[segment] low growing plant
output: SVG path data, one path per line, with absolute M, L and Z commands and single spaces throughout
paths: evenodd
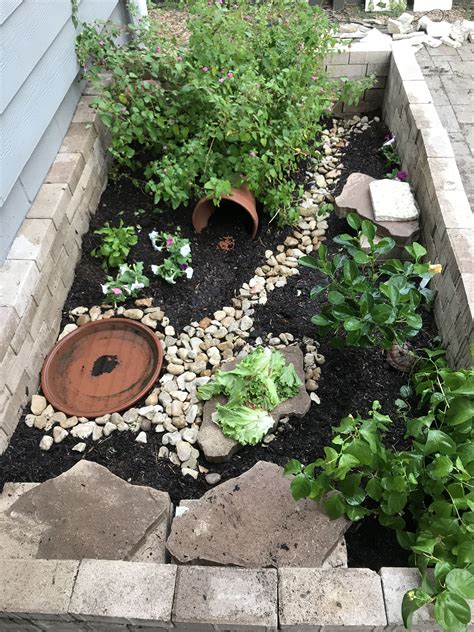
M 303 0 L 277 0 L 259 3 L 249 2 L 227 3 L 198 0 L 189 5 L 189 43 L 182 45 L 159 33 L 153 21 L 142 20 L 138 26 L 130 27 L 134 34 L 126 44 L 118 44 L 119 29 L 112 26 L 97 30 L 96 25 L 85 25 L 77 43 L 78 58 L 85 69 L 85 77 L 97 82 L 103 72 L 110 73 L 112 81 L 94 101 L 102 120 L 112 133 L 112 154 L 116 163 L 132 173 L 132 178 L 154 197 L 155 203 L 165 201 L 176 207 L 208 194 L 216 203 L 233 188 L 246 184 L 270 213 L 288 221 L 296 217 L 295 191 L 297 186 L 291 177 L 300 155 L 309 153 L 313 148 L 312 143 L 322 128 L 320 121 L 341 98 L 353 104 L 372 83 L 372 78 L 342 81 L 328 77 L 324 60 L 335 45 L 334 30 L 325 12 Z
M 221 393 L 229 399 L 225 404 L 217 403 L 214 421 L 219 425 L 226 436 L 234 439 L 243 445 L 254 445 L 260 441 L 274 424 L 274 420 L 270 413 L 276 406 L 297 394 L 302 383 L 295 371 L 294 365 L 286 362 L 284 357 L 279 351 L 268 348 L 258 347 L 240 361 L 234 369 L 227 371 L 218 371 L 207 384 L 200 386 L 197 391 L 199 399 L 208 400 Z
M 149 233 L 150 240 L 154 249 L 160 252 L 164 251 L 167 255 L 161 265 L 152 265 L 151 268 L 154 274 L 161 277 L 170 284 L 175 284 L 177 279 L 183 277 L 191 279 L 193 275 L 193 269 L 190 265 L 192 258 L 190 244 L 188 239 L 181 237 L 179 227 L 175 234 L 163 232 L 159 233 L 155 231 Z
M 118 227 L 112 227 L 108 222 L 100 229 L 93 232 L 102 236 L 102 242 L 100 246 L 91 251 L 92 256 L 104 258 L 103 267 L 118 267 L 126 262 L 131 247 L 137 244 L 138 240 L 134 226 L 124 226 L 122 219 Z
M 149 280 L 143 272 L 144 265 L 141 261 L 130 266 L 125 264 L 121 265 L 118 273 L 115 278 L 108 276 L 106 282 L 101 287 L 106 300 L 115 304 L 124 302 L 128 299 L 137 296 L 142 288 L 149 287 Z
M 378 346 L 389 350 L 394 342 L 401 344 L 408 338 L 415 336 L 423 325 L 419 310 L 422 305 L 429 304 L 433 294 L 426 286 L 434 274 L 441 271 L 441 266 L 420 262 L 426 254 L 425 248 L 416 242 L 405 248 L 412 260 L 403 262 L 397 259 L 389 259 L 380 263 L 378 258 L 390 252 L 395 246 L 394 240 L 386 237 L 375 243 L 376 227 L 369 221 L 360 219 L 357 214 L 348 214 L 347 223 L 358 232 L 355 237 L 345 233 L 333 239 L 344 248 L 345 253 L 328 257 L 327 247 L 321 243 L 317 257 L 305 256 L 300 259 L 302 265 L 322 272 L 328 279 L 328 283 L 318 285 L 309 293 L 312 300 L 326 292 L 328 301 L 312 319 L 321 334 L 331 334 L 333 346 Z M 367 248 L 363 247 L 363 239 L 368 243 Z
M 408 591 L 403 598 L 402 613 L 405 626 L 410 626 L 413 613 L 426 604 L 433 604 L 436 620 L 447 632 L 463 632 L 470 621 L 471 613 L 467 600 L 474 599 L 474 448 L 472 443 L 474 432 L 474 369 L 454 371 L 448 368 L 442 351 L 428 351 L 419 360 L 412 378 L 412 387 L 425 414 L 405 421 L 410 447 L 401 452 L 385 446 L 384 438 L 392 423 L 391 418 L 380 413 L 380 404 L 376 401 L 367 418 L 349 415 L 333 431 L 331 445 L 324 449 L 325 456 L 306 466 L 292 459 L 285 468 L 287 474 L 293 475 L 291 489 L 295 499 L 308 498 L 322 501 L 323 508 L 333 520 L 345 514 L 352 522 L 374 515 L 382 525 L 395 530 L 399 544 L 412 553 L 412 561 L 420 569 L 422 576 L 421 587 Z M 428 567 L 434 567 L 433 575 L 428 572 Z

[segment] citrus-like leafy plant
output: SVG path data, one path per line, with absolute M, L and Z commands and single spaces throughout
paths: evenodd
M 165 251 L 167 255 L 165 259 L 161 265 L 152 265 L 151 268 L 154 274 L 161 277 L 170 284 L 175 284 L 177 279 L 183 277 L 191 279 L 193 275 L 193 268 L 189 265 L 192 261 L 191 249 L 188 239 L 181 237 L 179 227 L 175 234 L 152 231 L 149 235 L 150 240 L 154 249 L 160 252 Z
M 118 273 L 115 278 L 108 276 L 105 284 L 101 285 L 102 291 L 107 300 L 115 304 L 124 302 L 129 298 L 136 297 L 142 288 L 149 287 L 149 280 L 143 272 L 144 264 L 141 262 L 129 266 L 125 264 L 121 265 Z
M 380 263 L 379 257 L 390 252 L 395 246 L 394 240 L 387 237 L 375 242 L 376 227 L 369 221 L 360 219 L 357 214 L 349 214 L 347 218 L 349 225 L 357 231 L 357 235 L 342 234 L 334 238 L 335 242 L 341 245 L 346 252 L 328 257 L 327 247 L 322 243 L 318 250 L 318 257 L 305 256 L 300 259 L 302 265 L 320 271 L 328 277 L 328 283 L 319 285 L 312 289 L 310 297 L 314 299 L 326 291 L 328 302 L 312 320 L 321 334 L 332 334 L 332 345 L 339 347 L 346 345 L 359 346 L 376 345 L 388 350 L 394 342 L 401 344 L 408 338 L 415 336 L 422 326 L 422 318 L 418 312 L 421 304 L 431 302 L 432 292 L 425 286 L 431 278 L 441 267 L 420 262 L 426 254 L 425 248 L 416 242 L 405 248 L 412 260 L 403 262 L 394 258 Z M 363 248 L 362 244 L 364 237 L 369 247 Z
M 91 254 L 95 257 L 104 257 L 103 267 L 118 267 L 126 262 L 131 247 L 137 244 L 138 240 L 134 226 L 124 226 L 122 219 L 118 227 L 111 227 L 108 222 L 100 229 L 93 232 L 103 237 L 101 245 L 93 250 Z
M 333 431 L 332 444 L 324 449 L 325 456 L 304 467 L 298 460 L 291 460 L 284 469 L 294 476 L 291 486 L 294 499 L 309 498 L 322 501 L 324 509 L 333 520 L 345 514 L 354 522 L 370 515 L 376 516 L 381 525 L 394 529 L 400 546 L 412 552 L 412 559 L 422 573 L 421 587 L 408 591 L 403 598 L 402 612 L 405 625 L 409 626 L 414 612 L 425 604 L 433 604 L 436 619 L 444 629 L 450 632 L 464 631 L 471 615 L 467 599 L 474 599 L 474 448 L 472 442 L 474 434 L 474 370 L 449 370 L 442 351 L 427 351 L 419 361 L 412 379 L 412 385 L 425 414 L 406 421 L 410 447 L 404 452 L 385 447 L 384 437 L 392 422 L 389 416 L 381 414 L 379 402 L 375 402 L 368 418 L 348 416 Z M 427 573 L 428 567 L 434 567 L 434 576 Z
M 372 77 L 354 81 L 328 78 L 324 60 L 334 47 L 333 29 L 324 11 L 303 0 L 276 0 L 259 3 L 247 2 L 227 3 L 198 0 L 190 4 L 189 42 L 184 46 L 159 33 L 157 23 L 145 20 L 133 28 L 133 37 L 123 46 L 117 42 L 118 29 L 112 26 L 100 31 L 93 25 L 85 26 L 78 40 L 77 53 L 87 78 L 96 79 L 104 72 L 110 73 L 112 82 L 94 102 L 103 121 L 112 133 L 112 153 L 116 162 L 144 180 L 144 188 L 154 196 L 155 203 L 168 201 L 174 208 L 207 194 L 217 203 L 233 187 L 246 183 L 270 213 L 280 213 L 280 218 L 288 220 L 296 217 L 295 184 L 290 176 L 300 156 L 307 154 L 321 129 L 320 118 L 329 113 L 340 97 L 353 104 L 372 83 Z

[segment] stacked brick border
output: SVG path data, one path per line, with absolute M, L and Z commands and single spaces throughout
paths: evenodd
M 89 106 L 93 93 L 86 88 L 58 153 L 10 249 L 4 264 L 0 266 L 0 372 L 2 387 L 0 394 L 0 455 L 6 448 L 10 437 L 14 432 L 23 408 L 39 387 L 39 374 L 45 357 L 58 336 L 63 305 L 73 281 L 75 269 L 80 257 L 82 236 L 88 231 L 90 215 L 94 214 L 107 181 L 107 150 L 109 139 L 95 112 Z
M 393 47 L 389 77 L 383 105 L 384 119 L 396 138 L 403 166 L 408 172 L 421 212 L 421 221 L 424 241 L 432 262 L 442 263 L 443 273 L 435 276 L 432 282 L 436 292 L 434 311 L 437 325 L 447 351 L 447 356 L 451 365 L 456 368 L 472 366 L 471 345 L 474 341 L 474 219 L 456 163 L 451 143 L 437 113 L 430 93 L 412 48 L 403 42 L 393 42 Z
M 171 629 L 177 632 L 370 632 L 402 632 L 401 601 L 405 592 L 419 585 L 418 570 L 410 568 L 382 568 L 379 574 L 367 569 L 340 569 L 326 570 L 311 568 L 243 569 L 231 567 L 184 566 L 104 560 L 0 560 L 2 572 L 0 583 L 0 632 L 121 632 Z M 432 617 L 431 607 L 424 606 L 414 617 L 412 632 L 443 632 Z

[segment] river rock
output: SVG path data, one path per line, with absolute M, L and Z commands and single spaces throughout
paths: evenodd
M 48 435 L 44 435 L 40 441 L 39 446 L 40 450 L 46 451 L 50 449 L 53 444 L 54 441 L 52 437 Z
M 5 551 L 8 544 L 9 557 L 30 557 L 44 559 L 100 559 L 155 562 L 165 563 L 165 541 L 170 510 L 170 500 L 168 494 L 148 487 L 130 484 L 109 472 L 107 468 L 86 460 L 81 460 L 69 470 L 23 494 L 0 518 L 4 518 L 0 532 L 0 550 Z M 17 531 L 17 542 L 8 537 L 8 521 L 20 527 Z
M 40 395 L 36 394 L 32 396 L 31 409 L 32 414 L 37 416 L 42 414 L 44 410 L 45 410 L 47 406 L 47 402 L 46 398 Z
M 321 567 L 336 546 L 349 525 L 345 518 L 330 520 L 316 502 L 308 500 L 295 502 L 290 493 L 290 480 L 284 477 L 282 468 L 275 464 L 260 461 L 246 473 L 220 484 L 189 505 L 189 510 L 173 520 L 167 547 L 174 559 L 183 564 L 217 564 L 253 568 L 290 566 L 297 567 Z
M 370 193 L 374 215 L 377 222 L 412 221 L 418 219 L 419 212 L 409 183 L 388 179 L 372 181 L 369 185 Z

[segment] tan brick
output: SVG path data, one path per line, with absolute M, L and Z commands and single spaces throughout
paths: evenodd
M 49 219 L 25 219 L 22 224 L 15 238 L 7 256 L 7 260 L 27 260 L 34 261 L 39 271 L 41 271 L 48 255 L 56 234 L 56 230 L 53 221 Z
M 411 104 L 429 104 L 433 103 L 432 96 L 426 83 L 423 78 L 422 80 L 415 80 L 403 81 L 402 85 L 403 97 L 406 100 Z
M 409 107 L 409 117 L 410 125 L 415 125 L 418 130 L 425 128 L 441 128 L 442 125 L 434 105 L 432 104 L 411 104 Z
M 367 53 L 367 63 L 371 65 L 376 64 L 389 64 L 392 55 L 391 50 L 369 50 Z
M 0 309 L 0 365 L 2 361 L 18 327 L 20 319 L 17 313 L 13 307 L 2 306 Z
M 437 222 L 441 223 L 446 229 L 470 229 L 474 228 L 474 218 L 466 194 L 462 191 L 458 190 L 454 191 L 442 191 L 438 190 L 433 201 L 432 213 L 435 217 Z
M 71 123 L 59 151 L 60 153 L 80 153 L 83 157 L 84 161 L 87 161 L 91 153 L 97 134 L 96 129 L 91 124 L 75 123 Z
M 461 274 L 474 273 L 474 229 L 447 229 L 447 236 L 449 240 L 451 254 L 449 254 L 447 264 L 452 272 L 456 271 L 456 275 L 452 274 L 455 279 Z
M 366 76 L 374 75 L 377 77 L 386 77 L 389 75 L 390 67 L 390 63 L 368 63 L 366 69 Z
M 33 293 L 39 278 L 39 272 L 34 262 L 26 260 L 8 260 L 8 258 L 0 268 L 0 306 L 13 307 L 21 318 L 27 307 L 28 302 Z
M 63 304 L 66 297 L 66 293 L 65 290 L 63 294 L 57 293 L 55 295 L 45 294 L 43 298 L 39 303 L 30 322 L 29 333 L 35 342 L 39 339 L 43 328 L 44 328 L 47 323 L 54 323 L 61 317 Z
M 367 64 L 367 53 L 368 53 L 367 49 L 361 46 L 356 43 L 350 47 L 349 52 L 349 62 L 352 66 L 352 64 Z
M 9 438 L 2 428 L 2 423 L 1 412 L 0 415 L 0 455 L 4 453 L 8 447 L 9 443 Z
M 22 347 L 29 334 L 32 321 L 37 310 L 37 306 L 34 300 L 31 299 L 24 314 L 19 323 L 11 339 L 10 345 L 15 353 L 16 354 L 20 353 Z
M 5 383 L 12 394 L 17 393 L 24 383 L 26 385 L 31 375 L 32 377 L 36 371 L 31 367 L 30 360 L 34 342 L 29 332 L 27 332 L 22 345 L 17 353 L 12 351 L 11 355 L 7 350 L 5 365 L 7 369 L 6 379 Z M 26 372 L 28 380 L 23 374 Z
M 5 433 L 8 438 L 12 436 L 18 424 L 18 422 L 21 416 L 22 410 L 26 406 L 27 398 L 26 391 L 21 394 L 16 394 L 8 400 L 9 401 L 4 410 L 0 415 L 0 429 Z
M 79 153 L 58 153 L 44 181 L 47 184 L 52 183 L 50 184 L 58 183 L 67 184 L 72 194 L 74 194 L 85 164 L 83 156 Z
M 96 96 L 101 94 L 103 88 L 110 86 L 113 80 L 111 73 L 104 73 L 106 72 L 100 74 L 100 84 L 96 87 L 92 82 L 88 81 L 85 86 L 83 93 L 83 95 L 88 96 L 88 95 L 92 96 Z
M 66 211 L 67 206 L 71 198 L 71 192 L 68 186 L 62 183 L 49 183 L 41 186 L 29 211 L 27 217 L 31 219 L 51 219 L 57 229 L 59 228 Z
M 327 65 L 349 65 L 349 56 L 351 54 L 347 51 L 334 51 L 325 58 L 323 63 Z
M 362 64 L 357 64 L 353 65 L 329 65 L 327 68 L 328 76 L 333 78 L 346 77 L 361 77 L 366 75 L 366 65 Z
M 401 45 L 395 42 L 393 44 L 392 57 L 395 68 L 403 81 L 417 80 L 422 81 L 423 79 L 423 75 L 412 50 L 404 44 Z
M 429 173 L 436 192 L 441 191 L 464 191 L 462 181 L 454 158 L 428 158 L 427 163 L 427 173 Z
M 375 89 L 373 88 L 365 91 L 364 100 L 370 102 L 374 102 L 379 105 L 383 102 L 384 92 L 386 92 L 382 89 Z
M 99 115 L 96 109 L 91 107 L 91 103 L 95 100 L 95 96 L 84 95 L 81 98 L 76 108 L 72 121 L 73 124 L 86 124 L 93 125 L 96 129 L 99 133 L 101 124 Z
M 444 128 L 429 128 L 420 130 L 420 137 L 423 149 L 427 157 L 432 158 L 454 158 L 454 153 L 448 134 Z
M 375 111 L 379 108 L 379 104 L 375 102 L 367 101 L 368 102 L 362 101 L 357 105 L 352 106 L 344 103 L 343 110 L 344 113 L 366 113 Z

